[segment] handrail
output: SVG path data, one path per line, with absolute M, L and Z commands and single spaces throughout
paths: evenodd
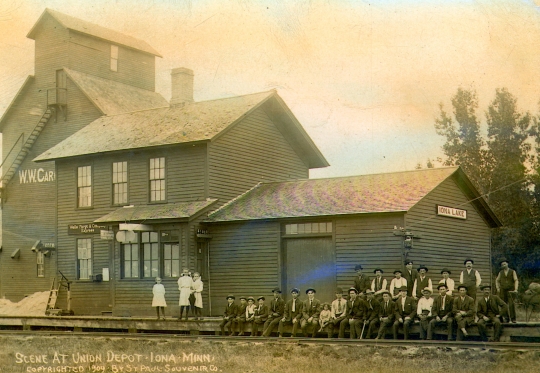
M 0 165 L 0 169 L 1 168 L 9 157 L 9 156 L 21 138 L 23 138 L 23 147 L 24 145 L 24 131 L 19 137 L 12 147 L 8 153 L 6 157 L 2 162 Z M 21 148 L 22 150 L 22 145 Z

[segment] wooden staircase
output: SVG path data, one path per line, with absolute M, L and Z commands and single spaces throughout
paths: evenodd
M 42 116 L 39 121 L 23 144 L 19 152 L 5 174 L 2 176 L 1 181 L 2 188 L 5 189 L 7 185 L 11 180 L 19 167 L 25 159 L 29 152 L 35 142 L 52 115 L 52 111 L 49 107 Z
M 71 283 L 60 271 L 61 277 L 59 280 L 55 276 L 52 280 L 51 286 L 47 303 L 45 313 L 47 315 L 69 315 L 74 313 L 70 310 L 71 290 Z M 56 307 L 56 303 L 59 295 L 59 293 L 62 287 L 65 287 L 67 290 L 67 310 L 60 309 Z

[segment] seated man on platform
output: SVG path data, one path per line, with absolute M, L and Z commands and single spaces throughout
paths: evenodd
M 345 318 L 341 321 L 339 333 L 338 338 L 344 338 L 345 334 L 345 330 L 348 325 L 350 328 L 350 339 L 356 339 L 357 335 L 359 335 L 361 331 L 361 326 L 360 322 L 362 317 L 360 305 L 362 300 L 358 295 L 357 291 L 353 286 L 349 290 L 349 298 L 347 302 L 347 312 Z
M 439 292 L 439 296 L 434 300 L 432 310 L 432 315 L 435 317 L 429 322 L 427 339 L 430 340 L 433 338 L 433 332 L 436 326 L 441 325 L 447 325 L 448 331 L 448 340 L 453 340 L 453 324 L 454 320 L 452 311 L 453 307 L 453 298 L 447 294 L 447 288 L 445 284 L 439 284 L 438 287 Z
M 291 337 L 296 337 L 296 332 L 301 320 L 303 312 L 303 303 L 298 298 L 300 290 L 294 287 L 290 292 L 292 297 L 286 304 L 284 310 L 284 315 L 279 323 L 278 330 L 279 337 L 283 337 L 283 332 L 284 326 L 288 324 L 292 324 L 292 332 Z
M 423 293 L 423 297 L 418 300 L 417 311 L 417 316 L 420 321 L 420 338 L 424 341 L 427 337 L 427 333 L 430 320 L 431 322 L 432 316 L 433 298 L 431 297 L 432 293 L 431 289 L 425 288 L 422 293 Z
M 238 336 L 243 336 L 244 334 L 244 326 L 246 319 L 247 298 L 247 297 L 243 296 L 239 297 L 240 303 L 237 307 L 237 311 L 236 316 L 234 322 L 238 327 Z M 234 335 L 234 331 L 233 333 L 230 335 Z
M 265 323 L 263 329 L 263 336 L 269 337 L 274 329 L 278 326 L 280 321 L 284 314 L 285 302 L 281 297 L 281 290 L 277 287 L 272 290 L 274 297 L 270 305 L 269 314 L 268 318 Z
M 367 289 L 366 294 L 367 298 L 364 302 L 364 313 L 363 311 L 364 326 L 367 327 L 367 331 L 366 338 L 372 338 L 373 333 L 374 333 L 378 330 L 379 322 L 380 303 L 375 299 L 373 291 Z
M 461 283 L 458 287 L 458 296 L 454 298 L 453 303 L 453 313 L 458 327 L 457 334 L 457 340 L 459 341 L 463 340 L 463 338 L 469 336 L 465 328 L 473 322 L 475 307 L 475 303 L 474 299 L 467 295 L 467 287 Z
M 336 299 L 332 302 L 331 307 L 331 315 L 330 320 L 326 328 L 328 332 L 328 338 L 332 338 L 334 334 L 334 328 L 337 327 L 339 332 L 340 325 L 343 320 L 347 317 L 347 308 L 348 302 L 343 296 L 343 292 L 342 288 L 337 288 L 335 293 Z
M 407 287 L 403 286 L 400 290 L 400 295 L 395 304 L 395 320 L 393 324 L 393 333 L 394 339 L 397 339 L 397 335 L 399 326 L 403 325 L 404 334 L 404 338 L 406 341 L 409 337 L 409 330 L 411 325 L 414 321 L 414 319 L 417 313 L 417 306 L 415 301 L 413 297 L 407 296 Z
M 391 296 L 388 290 L 382 293 L 383 298 L 380 304 L 379 315 L 379 319 L 380 325 L 378 334 L 376 339 L 384 339 L 386 332 L 389 327 L 393 325 L 395 315 L 396 307 L 395 303 L 391 300 Z
M 258 305 L 255 310 L 254 320 L 253 320 L 251 325 L 252 329 L 252 333 L 251 336 L 258 336 L 259 328 L 262 328 L 268 317 L 269 310 L 267 305 L 265 305 L 265 297 L 263 296 L 257 297 Z
M 317 333 L 318 329 L 318 325 L 319 315 L 321 308 L 321 304 L 319 300 L 315 298 L 316 289 L 310 288 L 306 290 L 308 298 L 304 303 L 303 308 L 303 314 L 301 319 L 300 324 L 304 338 L 308 336 L 307 329 L 312 325 L 313 329 L 311 337 L 315 337 Z
M 477 316 L 479 319 L 477 323 L 479 331 L 482 341 L 487 341 L 486 324 L 489 322 L 493 324 L 494 330 L 493 338 L 489 341 L 495 342 L 499 342 L 502 331 L 501 316 L 507 314 L 507 305 L 501 298 L 496 295 L 491 294 L 491 285 L 484 285 L 479 287 L 483 294 L 481 296 L 477 296 L 478 301 L 477 308 Z
M 237 312 L 237 306 L 234 301 L 235 301 L 235 295 L 227 295 L 226 300 L 227 298 L 227 304 L 224 311 L 223 319 L 219 325 L 221 330 L 221 335 L 224 336 L 226 327 L 229 332 L 230 336 L 232 334 L 232 330 L 236 316 Z

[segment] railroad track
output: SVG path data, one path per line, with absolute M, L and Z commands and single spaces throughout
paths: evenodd
M 525 351 L 540 350 L 540 343 L 532 342 L 486 342 L 464 341 L 445 341 L 435 340 L 431 341 L 419 340 L 400 340 L 386 339 L 382 340 L 364 339 L 360 340 L 319 338 L 287 337 L 283 338 L 269 337 L 233 336 L 191 335 L 155 333 L 140 333 L 90 332 L 55 331 L 11 331 L 0 331 L 0 336 L 16 336 L 80 338 L 93 338 L 100 337 L 128 339 L 156 339 L 176 341 L 197 341 L 201 340 L 219 342 L 244 343 L 248 342 L 257 343 L 287 344 L 332 345 L 383 347 L 420 347 L 431 348 L 464 349 L 502 350 Z

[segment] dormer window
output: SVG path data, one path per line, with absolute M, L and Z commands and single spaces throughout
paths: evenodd
M 118 69 L 118 46 L 114 45 L 111 45 L 111 49 L 110 66 L 110 70 L 116 72 Z

